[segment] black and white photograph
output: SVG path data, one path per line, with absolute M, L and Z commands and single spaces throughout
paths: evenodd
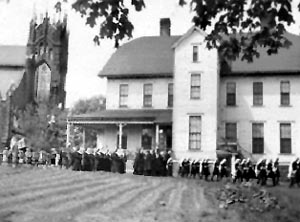
M 0 222 L 254 222 L 300 222 L 300 0 L 0 0 Z

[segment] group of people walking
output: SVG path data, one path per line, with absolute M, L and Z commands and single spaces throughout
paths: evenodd
M 67 169 L 71 168 L 72 170 L 77 171 L 99 171 L 99 170 L 111 172 L 125 173 L 126 169 L 126 163 L 127 159 L 125 153 L 121 152 L 118 150 L 112 153 L 100 151 L 99 149 L 87 148 L 87 149 L 76 147 L 75 146 L 72 152 L 69 148 L 68 150 L 60 149 L 59 150 L 53 149 L 49 152 L 43 151 L 34 151 L 29 148 L 21 149 L 17 149 L 17 150 L 5 148 L 2 154 L 2 165 L 9 164 L 13 167 L 24 165 L 29 166 L 54 166 L 63 167 Z
M 75 171 L 102 171 L 124 173 L 126 172 L 126 164 L 127 158 L 126 153 L 119 149 L 112 153 L 95 148 L 85 148 L 74 147 L 72 151 L 69 149 L 65 150 L 61 149 L 59 150 L 53 149 L 50 153 L 43 151 L 34 151 L 30 148 L 20 149 L 11 149 L 5 148 L 2 154 L 2 164 L 6 164 L 10 163 L 14 166 L 22 164 L 37 166 L 42 165 L 46 166 L 51 165 L 69 168 Z M 279 167 L 279 158 L 274 160 L 265 158 L 260 160 L 255 164 L 249 159 L 236 159 L 233 164 L 229 164 L 226 159 L 211 161 L 209 159 L 195 160 L 184 158 L 179 163 L 179 167 L 178 174 L 182 177 L 188 177 L 197 178 L 213 181 L 218 181 L 231 176 L 233 182 L 239 182 L 248 181 L 256 179 L 258 184 L 262 185 L 266 185 L 269 177 L 272 181 L 273 186 L 278 185 L 281 175 Z M 157 150 L 139 150 L 135 156 L 133 166 L 133 174 L 148 176 L 173 176 L 173 166 L 174 162 L 171 156 L 171 152 L 160 152 Z M 290 188 L 296 184 L 300 187 L 300 159 L 298 157 L 290 163 L 288 175 L 287 175 L 290 180 Z
M 228 162 L 226 159 L 211 161 L 209 159 L 197 160 L 193 160 L 185 158 L 180 161 L 179 166 L 179 172 L 178 172 L 181 177 L 189 177 L 196 178 L 196 176 L 202 179 L 214 181 L 215 177 L 217 181 L 222 180 L 222 178 L 231 177 L 233 182 L 239 182 L 248 181 L 256 179 L 258 184 L 262 185 L 266 185 L 269 177 L 272 181 L 273 186 L 279 185 L 279 180 L 281 176 L 279 166 L 279 160 L 277 157 L 275 160 L 269 159 L 264 158 L 260 160 L 255 164 L 249 159 L 236 159 L 234 163 L 232 168 L 228 166 Z M 299 158 L 297 158 L 290 163 L 288 177 L 290 180 L 290 188 L 296 184 L 300 187 L 300 162 Z
M 140 150 L 136 153 L 133 166 L 133 174 L 137 175 L 152 176 L 172 176 L 173 174 L 173 161 L 171 156 L 171 152 L 160 152 L 157 150 L 153 151 L 153 150 Z
M 33 150 L 29 148 L 19 149 L 10 149 L 6 147 L 3 152 L 2 155 L 2 163 L 5 164 L 11 164 L 14 168 L 18 165 L 26 164 L 27 165 L 37 165 L 35 166 L 42 165 L 50 165 L 52 162 L 54 165 L 55 159 L 55 155 L 43 151 L 37 152 L 39 151 L 33 151 Z
M 126 154 L 119 149 L 112 153 L 108 152 L 104 152 L 99 149 L 95 148 L 96 149 L 90 148 L 87 149 L 75 147 L 73 152 L 70 153 L 70 161 L 69 165 L 71 166 L 73 171 L 104 171 L 124 174 L 126 171 L 126 164 L 127 158 Z

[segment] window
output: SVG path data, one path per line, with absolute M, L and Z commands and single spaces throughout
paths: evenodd
M 34 89 L 35 97 L 36 101 L 40 102 L 41 101 L 48 101 L 50 97 L 51 76 L 51 71 L 47 64 L 45 63 L 44 63 L 37 67 L 37 68 L 35 72 L 35 82 Z
M 39 46 L 39 55 L 43 55 L 44 54 L 44 50 L 43 43 L 40 43 Z
M 148 149 L 149 151 L 152 147 L 152 137 L 151 130 L 147 128 L 144 128 L 142 131 L 141 145 L 143 149 Z
M 264 124 L 262 123 L 252 123 L 252 152 L 255 154 L 263 154 L 264 152 Z
M 225 126 L 225 139 L 228 141 L 232 142 L 236 142 L 237 140 L 237 124 L 235 123 L 226 123 Z
M 280 126 L 280 153 L 287 154 L 291 153 L 291 124 L 289 123 L 281 123 Z
M 192 150 L 200 150 L 201 148 L 201 116 L 190 116 L 189 119 L 189 149 Z
M 191 74 L 191 90 L 190 95 L 191 99 L 200 99 L 200 89 L 201 79 L 201 75 L 199 74 Z
M 193 49 L 193 62 L 198 62 L 198 46 L 195 46 L 194 44 Z
M 122 84 L 120 85 L 119 94 L 119 106 L 122 107 L 127 107 L 128 103 L 127 105 L 128 101 L 128 84 Z
M 53 51 L 51 47 L 48 52 L 48 59 L 52 60 L 53 58 Z
M 168 107 L 173 107 L 173 83 L 169 83 L 168 86 Z
M 226 87 L 227 95 L 226 102 L 227 106 L 235 106 L 236 104 L 236 83 L 234 82 L 228 82 Z
M 127 135 L 126 134 L 122 134 L 121 148 L 123 149 L 127 149 Z M 119 147 L 119 134 L 117 134 L 117 147 Z
M 289 81 L 281 81 L 280 85 L 281 95 L 281 105 L 286 106 L 290 105 L 290 85 Z
M 254 82 L 253 85 L 253 105 L 256 106 L 262 106 L 263 104 L 263 83 L 261 82 Z
M 144 107 L 151 107 L 152 105 L 152 84 L 144 84 L 144 98 L 143 103 Z

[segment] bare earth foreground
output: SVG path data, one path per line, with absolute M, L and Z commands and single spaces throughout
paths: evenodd
M 294 217 L 272 218 L 273 213 L 269 212 L 262 217 L 257 213 L 251 213 L 242 208 L 220 209 L 215 195 L 222 183 L 209 183 L 198 180 L 175 178 L 163 178 L 136 176 L 128 174 L 124 175 L 100 172 L 75 172 L 68 170 L 62 170 L 54 168 L 42 169 L 13 168 L 0 166 L 0 222 L 21 222 L 25 221 L 36 222 L 52 222 L 57 221 L 61 222 L 74 221 L 91 222 L 97 221 L 106 222 L 114 221 L 118 222 L 157 221 L 185 221 L 189 222 L 212 221 L 265 221 L 297 221 L 299 212 L 294 212 Z M 300 198 L 294 200 L 297 208 L 299 208 Z M 299 194 L 300 188 L 292 190 Z M 284 193 L 285 198 L 289 197 Z M 286 202 L 291 202 L 287 198 Z

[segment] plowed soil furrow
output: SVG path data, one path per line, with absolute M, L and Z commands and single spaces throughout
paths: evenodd
M 175 188 L 174 184 L 168 183 L 163 183 L 165 184 L 161 184 L 157 187 L 148 191 L 147 193 L 145 192 L 141 195 L 131 201 L 127 204 L 123 204 L 119 209 L 118 212 L 119 214 L 123 214 L 128 216 L 142 213 L 157 204 L 157 205 L 161 205 L 166 203 L 164 197 L 167 192 L 170 192 L 170 190 Z M 130 215 L 128 215 L 128 212 L 130 212 Z
M 201 194 L 199 194 L 200 192 L 203 193 L 203 189 L 199 189 L 198 187 L 193 187 L 192 190 L 192 199 L 194 204 L 195 210 L 198 210 L 196 211 L 200 210 L 201 205 L 200 204 L 200 200 L 203 202 L 204 201 L 200 199 L 199 200 L 199 198 Z
M 83 211 L 84 208 L 85 210 L 94 208 L 95 209 L 99 209 L 99 211 L 102 211 L 102 207 L 105 203 L 111 199 L 117 198 L 120 194 L 124 193 L 137 188 L 139 186 L 134 183 L 134 181 L 129 181 L 131 182 L 126 181 L 126 183 L 122 182 L 121 181 L 118 185 L 120 186 L 115 186 L 110 189 L 109 191 L 101 192 L 101 188 L 97 190 L 99 190 L 99 192 L 93 192 L 86 196 L 86 198 L 68 202 L 68 204 L 65 204 L 58 209 L 54 210 L 65 211 L 63 212 L 70 211 L 76 215 Z
M 73 188 L 62 194 L 58 195 L 54 195 L 51 197 L 47 198 L 44 202 L 39 205 L 40 208 L 42 208 L 55 211 L 60 209 L 60 207 L 72 201 L 77 201 L 77 200 L 81 201 L 90 196 L 92 196 L 96 193 L 105 192 L 111 189 L 112 189 L 120 184 L 123 184 L 124 182 L 116 184 L 117 179 L 111 178 L 108 179 L 103 181 L 98 181 L 98 183 L 92 183 L 85 186 L 81 186 L 74 188 Z
M 74 174 L 67 174 L 63 173 L 58 177 L 54 177 L 53 179 L 47 178 L 44 180 L 37 181 L 33 181 L 29 184 L 25 184 L 16 188 L 16 187 L 7 188 L 5 193 L 0 194 L 0 197 L 3 198 L 7 196 L 13 195 L 14 196 L 20 195 L 20 194 L 37 190 L 49 189 L 49 187 L 54 188 L 64 186 L 75 183 L 78 183 L 87 179 L 91 177 L 88 175 L 83 174 L 78 177 L 78 175 Z
M 33 170 L 32 172 L 29 170 L 20 175 L 16 176 L 16 175 L 10 177 L 4 180 L 6 181 L 2 184 L 2 185 L 6 187 L 10 187 L 13 188 L 22 184 L 22 188 L 23 187 L 30 185 L 34 183 L 37 183 L 45 181 L 56 180 L 60 179 L 66 176 L 67 174 L 64 173 L 57 170 L 43 171 L 45 170 Z
M 88 180 L 84 180 L 74 183 L 76 181 L 70 181 L 66 184 L 71 186 L 57 186 L 56 188 L 50 187 L 40 190 L 35 190 L 31 192 L 27 192 L 20 195 L 16 197 L 12 196 L 7 198 L 1 198 L 0 201 L 0 209 L 3 209 L 4 207 L 13 206 L 19 203 L 20 204 L 25 204 L 27 205 L 34 201 L 41 200 L 44 198 L 51 196 L 56 196 L 60 194 L 64 194 L 77 191 L 77 190 L 90 184 L 92 180 L 90 179 Z M 98 181 L 93 181 L 94 184 L 101 183 Z M 59 185 L 59 181 L 57 181 L 58 183 Z
M 194 193 L 193 189 L 189 188 L 190 189 L 184 189 L 181 196 L 180 207 L 178 208 L 183 209 L 187 209 L 188 214 L 192 212 L 196 212 L 196 206 L 195 202 Z
M 170 196 L 169 202 L 168 204 L 168 208 L 170 208 L 174 211 L 179 211 L 181 206 L 182 196 L 183 192 L 187 187 L 185 183 L 183 182 L 178 182 L 178 186 L 177 187 L 172 193 Z
M 102 211 L 113 211 L 126 205 L 131 205 L 133 209 L 134 207 L 134 205 L 132 205 L 132 201 L 133 203 L 135 199 L 142 195 L 144 195 L 151 191 L 156 187 L 160 185 L 158 184 L 153 184 L 143 183 L 145 184 L 140 184 L 139 187 L 128 192 L 127 191 L 122 194 L 115 199 L 112 199 L 106 202 L 102 207 Z

